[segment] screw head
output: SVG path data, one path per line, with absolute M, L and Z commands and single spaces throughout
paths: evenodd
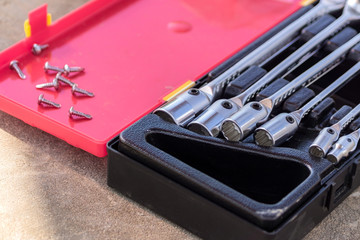
M 49 62 L 47 62 L 49 61 L 45 62 L 44 67 L 45 70 L 48 70 L 49 68 Z
M 191 89 L 187 92 L 191 95 L 199 95 L 200 93 L 198 89 Z
M 330 129 L 327 129 L 327 132 L 331 134 L 334 134 L 335 133 L 333 129 L 332 128 L 328 128 Z
M 65 64 L 64 67 L 64 71 L 66 74 L 70 73 L 71 70 L 68 64 Z
M 72 93 L 76 92 L 77 88 L 78 88 L 78 84 L 74 83 L 76 84 L 73 84 L 72 89 Z
M 258 103 L 252 103 L 251 106 L 253 109 L 258 110 L 258 111 L 262 109 L 262 106 Z
M 221 103 L 222 107 L 224 107 L 226 109 L 231 109 L 233 107 L 231 103 L 228 101 L 224 101 L 223 103 L 222 101 L 222 105 Z
M 293 117 L 288 115 L 287 117 L 286 115 L 286 120 L 291 124 L 295 122 L 294 118 Z
M 40 94 L 38 98 L 38 103 L 39 105 L 42 101 L 44 97 L 44 94 Z
M 62 73 L 60 72 L 58 72 L 55 77 L 57 79 L 59 79 L 60 78 Z
M 57 78 L 54 78 L 53 81 L 53 86 L 57 91 L 59 87 L 59 82 Z
M 69 110 L 70 117 L 74 112 L 74 107 L 72 105 Z
M 19 63 L 18 60 L 13 60 L 10 62 L 10 66 L 12 69 L 13 65 L 17 64 L 16 65 Z
M 39 45 L 35 43 L 34 45 L 33 43 L 33 47 L 32 50 L 33 54 L 38 55 L 40 54 L 42 50 L 40 46 Z

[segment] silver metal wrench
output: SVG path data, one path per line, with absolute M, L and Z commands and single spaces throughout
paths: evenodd
M 352 153 L 357 148 L 360 137 L 360 129 L 358 129 L 347 135 L 342 136 L 332 147 L 332 148 L 328 154 L 327 157 L 328 160 L 335 164 L 340 162 L 342 158 L 348 157 L 350 153 Z
M 338 122 L 329 127 L 322 129 L 316 138 L 310 146 L 309 148 L 309 152 L 312 156 L 319 157 L 325 157 L 332 145 L 339 137 L 342 130 L 353 120 L 360 114 L 360 104 L 359 104 L 351 111 L 346 115 Z
M 358 34 L 343 45 L 331 53 L 316 64 L 311 67 L 297 77 L 278 91 L 269 97 L 264 99 L 259 102 L 251 102 L 245 105 L 237 112 L 228 118 L 223 122 L 221 130 L 225 138 L 231 141 L 240 141 L 253 132 L 257 125 L 266 122 L 274 108 L 279 105 L 289 96 L 302 86 L 308 86 L 315 82 L 322 76 L 340 64 L 344 59 L 348 51 L 360 41 L 360 34 Z
M 276 78 L 291 71 L 302 63 L 308 59 L 320 49 L 325 40 L 331 37 L 345 26 L 350 21 L 358 19 L 360 20 L 360 3 L 357 2 L 347 1 L 343 13 L 339 18 L 316 35 L 294 52 L 242 93 L 230 99 L 221 99 L 216 101 L 209 107 L 191 122 L 189 123 L 188 128 L 193 131 L 203 135 L 214 136 L 214 137 L 218 136 L 222 122 L 236 112 L 248 102 L 253 99 L 256 95 L 260 91 Z M 359 7 L 359 12 L 355 8 L 355 7 Z
M 301 121 L 312 109 L 324 99 L 337 91 L 355 77 L 360 71 L 360 62 L 358 62 L 335 81 L 327 87 L 322 91 L 315 97 L 299 109 L 290 113 L 282 113 L 273 118 L 255 130 L 254 135 L 255 142 L 257 145 L 264 146 L 268 147 L 277 146 L 283 143 L 293 136 L 298 129 Z
M 197 89 L 193 88 L 187 91 L 182 93 L 172 100 L 155 110 L 154 113 L 166 120 L 181 126 L 186 126 L 197 114 L 205 109 L 214 101 L 218 99 L 227 83 L 228 83 L 234 79 L 243 71 L 250 66 L 259 64 L 275 53 L 294 38 L 302 28 L 315 19 L 320 16 L 333 11 L 341 9 L 344 6 L 345 0 L 320 0 L 320 2 L 313 8 L 261 45 L 255 49 L 227 70 L 223 73 L 207 84 Z

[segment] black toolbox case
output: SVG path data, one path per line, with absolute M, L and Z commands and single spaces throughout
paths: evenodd
M 318 133 L 319 129 L 313 128 L 301 128 L 292 140 L 280 147 L 266 148 L 256 146 L 251 140 L 236 143 L 217 138 L 202 136 L 163 120 L 156 115 L 150 113 L 132 125 L 108 143 L 108 185 L 128 197 L 193 233 L 205 239 L 299 239 L 303 237 L 349 195 L 360 183 L 359 167 L 359 148 L 348 158 L 335 165 L 325 159 L 310 157 L 307 148 Z M 277 26 L 197 81 L 198 86 L 214 78 L 253 49 L 272 36 L 311 7 L 305 7 L 295 13 Z M 350 84 L 341 90 L 335 98 L 337 108 L 345 104 L 356 105 L 360 99 L 351 89 L 359 89 L 360 84 L 353 80 Z M 333 74 L 331 81 L 336 78 L 337 74 Z

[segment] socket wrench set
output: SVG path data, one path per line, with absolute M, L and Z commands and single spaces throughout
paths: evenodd
M 167 96 L 173 93 L 181 86 L 193 86 L 195 80 L 224 59 L 245 46 L 300 8 L 299 0 L 284 1 L 270 0 L 261 0 L 248 4 L 249 0 L 226 0 L 193 1 L 185 0 L 165 1 L 159 4 L 157 0 L 92 0 L 63 17 L 53 22 L 45 4 L 30 12 L 24 24 L 25 38 L 0 53 L 0 110 L 24 121 L 98 157 L 105 157 L 107 153 L 106 144 L 124 129 L 165 102 Z M 241 8 L 245 4 L 249 5 L 248 9 Z
M 360 156 L 360 96 L 357 92 L 360 86 L 360 0 L 321 0 L 301 9 L 196 81 L 195 86 L 182 92 L 133 124 L 108 143 L 108 184 L 123 194 L 197 235 L 206 239 L 300 239 L 314 227 L 360 184 L 360 174 L 358 167 Z

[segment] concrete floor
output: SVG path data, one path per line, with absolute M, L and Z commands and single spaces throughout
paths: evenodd
M 106 185 L 106 164 L 107 158 L 97 158 L 62 141 L 38 129 L 34 128 L 7 114 L 0 111 L 0 239 L 197 239 L 196 237 L 143 208 L 126 198 L 116 193 Z M 350 196 L 328 217 L 304 239 L 360 239 L 360 188 Z M 23 30 L 23 22 L 27 17 L 27 12 L 45 2 L 41 0 L 0 0 L 0 51 L 20 40 L 24 37 Z M 61 1 L 47 0 L 49 12 L 53 14 L 54 20 L 88 1 L 84 0 Z

